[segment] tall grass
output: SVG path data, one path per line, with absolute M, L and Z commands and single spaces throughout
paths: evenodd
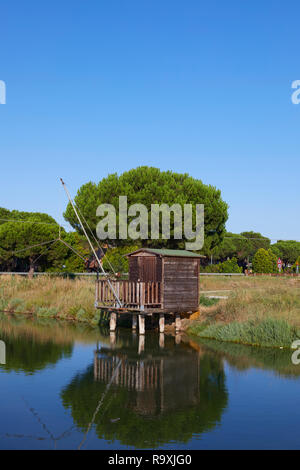
M 300 296 L 299 281 L 274 278 L 265 279 L 261 277 L 256 280 L 257 285 L 255 289 L 237 287 L 228 293 L 228 299 L 219 301 L 216 305 L 206 306 L 200 306 L 200 314 L 197 320 L 190 325 L 188 332 L 203 338 L 208 338 L 225 341 L 263 346 L 290 347 L 294 339 L 300 336 Z
M 203 338 L 207 338 L 238 343 L 247 344 L 255 346 L 276 347 L 285 347 L 290 348 L 292 343 L 297 337 L 297 329 L 293 326 L 289 324 L 284 320 L 280 320 L 271 318 L 267 318 L 257 322 L 252 320 L 245 322 L 234 322 L 226 324 L 221 324 L 219 323 L 206 326 L 202 325 L 193 325 L 189 330 L 189 332 Z
M 0 310 L 18 313 L 28 313 L 36 315 L 40 317 L 56 317 L 64 319 L 72 319 L 95 324 L 99 321 L 100 314 L 94 309 L 95 283 L 91 280 L 74 279 L 76 280 L 58 278 L 47 276 L 31 279 L 24 278 L 20 276 L 0 276 Z

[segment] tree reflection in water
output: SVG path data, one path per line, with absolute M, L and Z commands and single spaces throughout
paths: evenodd
M 111 347 L 97 347 L 94 353 L 94 363 L 83 374 L 77 374 L 69 385 L 63 389 L 61 395 L 64 406 L 70 410 L 75 423 L 86 434 L 93 425 L 99 438 L 111 441 L 118 440 L 123 444 L 141 448 L 156 447 L 172 441 L 187 442 L 195 433 L 200 434 L 214 428 L 220 421 L 228 400 L 222 361 L 207 353 L 192 348 L 186 344 L 176 344 L 173 337 L 165 337 L 163 345 L 156 335 L 148 334 L 145 339 L 145 344 L 141 347 L 142 338 L 134 335 L 121 335 L 117 340 L 111 337 Z

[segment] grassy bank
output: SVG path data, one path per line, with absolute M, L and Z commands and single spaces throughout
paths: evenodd
M 200 292 L 212 290 L 213 291 L 236 290 L 241 289 L 256 289 L 258 290 L 272 288 L 287 288 L 300 287 L 300 276 L 292 278 L 286 277 L 271 277 L 267 275 L 265 276 L 227 276 L 200 276 Z
M 38 277 L 31 280 L 20 276 L 0 276 L 0 310 L 13 313 L 25 313 L 34 315 L 45 318 L 58 318 L 83 322 L 87 322 L 96 325 L 99 323 L 100 315 L 99 311 L 96 312 L 94 306 L 95 286 L 94 281 L 77 279 L 73 280 L 44 276 Z
M 255 281 L 256 289 L 242 287 L 235 287 L 228 294 L 228 300 L 220 300 L 217 304 L 200 307 L 200 316 L 188 326 L 188 332 L 199 337 L 259 346 L 274 347 L 290 347 L 292 342 L 300 336 L 300 289 L 296 283 L 283 280 L 262 278 L 262 283 L 258 286 L 259 280 Z
M 227 287 L 229 290 L 226 294 L 229 299 L 216 301 L 208 299 L 201 294 L 200 316 L 192 321 L 187 321 L 188 332 L 199 337 L 246 344 L 265 346 L 290 347 L 293 340 L 300 336 L 300 281 L 296 279 L 286 279 L 263 277 L 255 278 L 209 278 L 201 279 L 201 291 Z M 38 277 L 31 280 L 20 276 L 0 276 L 0 310 L 15 313 L 27 313 L 43 318 L 57 318 L 77 321 L 94 325 L 98 325 L 100 318 L 100 312 L 95 310 L 94 305 L 95 285 L 92 279 L 65 279 L 47 276 Z

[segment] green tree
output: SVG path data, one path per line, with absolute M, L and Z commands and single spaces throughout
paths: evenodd
M 240 263 L 247 259 L 251 260 L 254 254 L 259 248 L 263 248 L 268 249 L 270 245 L 270 240 L 259 233 L 251 232 L 244 232 L 240 234 L 230 233 L 232 232 L 226 232 L 223 239 L 220 244 L 210 251 L 205 253 L 209 258 L 212 253 L 214 260 L 218 260 L 223 261 L 229 258 L 236 257 Z
M 249 242 L 245 237 L 240 234 L 235 234 L 230 232 L 226 232 L 223 240 L 218 246 L 214 248 L 212 253 L 215 260 L 220 260 L 222 261 L 228 259 L 226 258 L 231 258 L 235 257 L 241 261 L 247 257 L 249 253 Z
M 122 273 L 128 273 L 129 268 L 128 263 L 128 259 L 125 255 L 130 252 L 132 252 L 140 248 L 140 246 L 136 244 L 137 245 L 130 245 L 122 247 L 117 247 L 109 250 L 103 260 L 103 267 L 106 272 L 111 271 L 111 266 L 113 267 L 114 271 Z
M 271 248 L 268 251 L 267 249 L 272 265 L 272 271 L 273 273 L 278 272 L 278 267 L 277 262 L 278 258 Z
M 59 225 L 49 214 L 29 212 L 11 211 L 0 207 L 0 270 L 9 271 L 13 270 L 20 271 L 36 270 L 41 271 L 56 271 L 81 272 L 85 270 L 84 262 L 82 258 L 88 257 L 90 252 L 86 238 L 75 232 L 66 232 L 63 228 L 59 229 Z M 69 247 L 65 244 L 58 240 L 59 237 L 69 245 Z M 47 243 L 51 241 L 52 239 L 53 243 Z
M 280 240 L 276 242 L 278 243 L 273 244 L 271 248 L 276 251 L 284 263 L 287 263 L 294 264 L 296 260 L 300 255 L 300 242 L 294 241 L 295 240 L 284 241 Z
M 225 234 L 225 223 L 228 217 L 228 207 L 221 197 L 221 192 L 212 186 L 208 186 L 186 174 L 180 174 L 169 171 L 161 171 L 156 168 L 143 166 L 126 172 L 121 175 L 112 174 L 101 180 L 98 184 L 90 182 L 82 186 L 78 191 L 74 201 L 96 236 L 96 226 L 100 219 L 96 217 L 96 210 L 99 205 L 105 203 L 110 203 L 116 208 L 117 216 L 117 229 L 118 227 L 118 218 L 119 196 L 127 196 L 128 206 L 138 202 L 146 206 L 150 215 L 151 205 L 165 203 L 171 206 L 175 203 L 182 205 L 189 203 L 194 205 L 204 203 L 205 213 L 205 249 L 211 249 L 219 244 Z M 149 240 L 142 240 L 143 246 L 166 246 L 172 248 L 184 248 L 184 241 L 172 239 L 168 240 L 150 240 L 150 222 L 149 224 Z M 80 228 L 72 208 L 69 203 L 64 214 L 65 219 L 80 233 Z M 120 240 L 110 240 L 117 245 L 132 244 L 132 240 Z M 171 229 L 171 238 L 174 231 L 174 223 Z M 195 206 L 193 220 L 195 229 Z
M 276 267 L 275 269 L 276 264 L 274 264 L 274 258 L 276 263 L 276 258 L 274 254 L 269 250 L 265 250 L 264 248 L 259 248 L 261 249 L 258 249 L 254 256 L 252 261 L 254 272 L 259 273 L 271 273 L 276 272 Z
M 249 231 L 247 232 L 242 232 L 240 235 L 246 238 L 248 246 L 247 251 L 247 257 L 248 255 L 251 260 L 254 255 L 258 249 L 263 248 L 267 251 L 270 247 L 270 243 L 271 243 L 270 239 L 264 236 L 261 233 L 257 232 Z

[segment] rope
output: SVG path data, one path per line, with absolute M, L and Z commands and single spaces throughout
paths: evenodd
M 73 247 L 63 240 L 61 239 L 57 240 L 61 242 L 65 245 L 75 253 L 79 257 L 84 261 L 85 261 L 85 258 L 79 254 L 79 252 L 73 248 Z
M 42 242 L 42 243 L 30 246 L 27 247 L 23 249 L 15 251 L 10 252 L 13 254 L 14 254 L 29 250 L 29 249 L 45 245 L 46 244 L 53 243 L 53 242 L 58 240 L 59 239 L 54 239 L 46 242 Z
M 80 209 L 77 204 L 76 207 L 84 221 L 88 228 L 90 232 L 96 243 L 102 252 L 103 254 L 103 259 L 106 257 L 108 263 L 114 274 L 116 275 L 116 273 L 111 263 L 110 262 L 108 257 L 106 253 L 105 254 L 97 239 L 94 234 L 85 218 Z
M 86 439 L 92 425 L 99 411 L 99 410 L 103 404 L 104 399 L 112 384 L 115 378 L 122 361 L 120 358 L 119 361 L 113 373 L 109 383 L 107 385 L 100 399 L 92 417 L 91 421 L 88 425 L 88 427 L 84 436 L 81 442 L 78 447 L 78 450 L 80 450 Z
M 10 222 L 21 223 L 39 224 L 54 226 L 58 226 L 61 224 L 55 223 L 53 223 L 29 220 L 21 219 L 10 219 L 0 218 L 0 221 Z
M 42 252 L 32 263 L 33 266 L 39 258 L 43 255 L 58 241 L 59 241 L 58 239 L 56 240 L 49 245 L 51 246 L 46 247 L 46 249 L 42 251 Z

